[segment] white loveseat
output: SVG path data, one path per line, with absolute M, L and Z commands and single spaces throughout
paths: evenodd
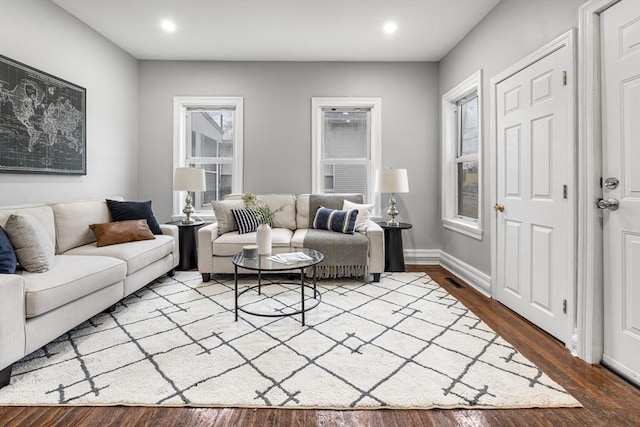
M 62 203 L 0 207 L 0 225 L 4 227 L 11 214 L 25 214 L 36 220 L 44 229 L 55 246 L 55 253 L 51 267 L 47 272 L 35 273 L 19 270 L 14 274 L 0 274 L 0 387 L 9 384 L 12 364 L 37 349 L 91 317 L 111 307 L 123 298 L 164 274 L 172 274 L 179 261 L 178 228 L 172 225 L 159 225 L 162 233 L 149 240 L 131 242 L 99 247 L 89 225 L 112 222 L 106 202 L 102 199 Z
M 266 204 L 274 210 L 283 207 L 276 214 L 272 231 L 272 247 L 273 253 L 285 252 L 291 247 L 303 247 L 306 234 L 309 228 L 310 218 L 310 194 L 292 195 L 282 194 L 258 195 L 260 202 Z M 234 274 L 234 267 L 231 261 L 233 255 L 241 251 L 244 245 L 256 244 L 256 232 L 241 234 L 237 231 L 219 233 L 219 221 L 200 228 L 198 232 L 198 269 L 205 282 L 209 281 L 212 274 Z M 367 220 L 365 236 L 369 239 L 366 272 L 372 274 L 374 281 L 379 281 L 380 275 L 384 270 L 384 236 L 383 229 L 373 221 Z M 230 195 L 225 200 L 238 200 L 238 208 L 242 208 L 241 195 Z M 342 203 L 342 195 L 334 196 Z

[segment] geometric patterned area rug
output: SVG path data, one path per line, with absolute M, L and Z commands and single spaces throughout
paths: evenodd
M 111 405 L 225 407 L 269 407 L 335 409 L 490 408 L 573 407 L 582 405 L 424 273 L 385 273 L 378 284 L 352 279 L 326 280 L 317 282 L 323 301 L 306 315 L 306 326 L 301 326 L 300 315 L 280 318 L 257 317 L 240 312 L 238 321 L 234 321 L 233 276 L 203 283 L 198 272 L 177 272 L 174 278 L 162 278 L 121 301 L 114 312 L 100 314 L 15 364 L 10 385 L 0 390 L 0 405 Z M 253 291 L 242 295 L 241 304 L 252 310 L 271 314 L 295 309 L 300 302 L 299 286 L 271 284 L 262 288 L 262 296 Z M 239 281 L 245 287 L 255 279 L 248 275 Z M 263 284 L 279 279 L 267 276 Z

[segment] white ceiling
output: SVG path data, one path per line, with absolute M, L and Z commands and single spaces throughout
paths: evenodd
M 138 59 L 193 60 L 252 60 L 313 61 L 438 61 L 468 33 L 500 0 L 51 0 Z M 160 29 L 159 22 L 166 18 L 173 19 L 178 27 L 174 34 L 167 34 Z M 381 30 L 387 21 L 396 21 L 398 28 L 394 34 L 388 35 Z

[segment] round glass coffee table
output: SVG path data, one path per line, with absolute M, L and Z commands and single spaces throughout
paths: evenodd
M 264 317 L 283 317 L 301 314 L 302 320 L 302 325 L 305 325 L 305 313 L 318 306 L 321 301 L 321 296 L 316 287 L 316 267 L 324 258 L 322 252 L 308 248 L 293 247 L 282 253 L 256 256 L 255 258 L 245 258 L 242 252 L 236 253 L 231 260 L 234 265 L 235 309 L 235 320 L 237 321 L 239 311 L 252 315 Z M 290 285 L 294 285 L 300 289 L 300 299 L 299 308 L 291 306 L 292 310 L 284 310 L 279 313 L 261 313 L 250 310 L 239 302 L 241 296 L 247 293 L 256 291 L 258 295 L 262 295 L 262 288 L 270 285 L 279 285 L 286 288 Z M 300 270 L 299 282 L 272 281 L 262 284 L 262 273 L 292 272 L 293 271 Z M 248 270 L 257 271 L 258 275 L 257 284 L 238 292 L 238 268 Z M 306 284 L 304 270 L 311 266 L 313 270 L 312 284 Z M 313 291 L 313 302 L 310 306 L 305 304 L 305 288 Z M 288 258 L 288 263 L 278 259 L 277 257 Z M 285 292 L 295 291 L 293 288 Z

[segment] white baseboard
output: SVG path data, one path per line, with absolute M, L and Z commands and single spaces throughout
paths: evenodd
M 471 266 L 443 251 L 440 251 L 440 265 L 448 270 L 460 278 L 486 296 L 491 298 L 491 277 L 488 275 Z
M 568 344 L 567 342 L 567 346 L 574 357 L 579 357 L 578 354 L 578 333 L 577 329 L 574 328 L 574 329 L 570 337 L 570 340 Z
M 491 297 L 491 277 L 484 273 L 447 253 L 437 249 L 405 249 L 404 252 L 405 265 L 440 265 L 448 270 L 486 296 Z
M 407 249 L 409 250 L 404 250 L 404 254 L 405 264 L 412 265 L 440 265 L 440 250 L 436 249 L 420 249 L 416 250 L 412 249 Z

